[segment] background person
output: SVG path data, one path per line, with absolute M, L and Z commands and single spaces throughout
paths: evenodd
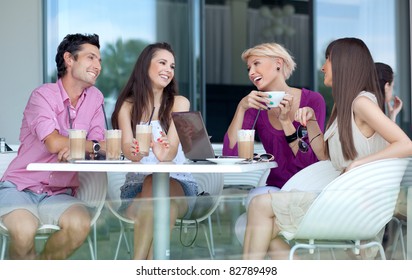
M 402 100 L 397 96 L 393 95 L 394 85 L 394 73 L 392 69 L 389 65 L 383 63 L 377 62 L 375 65 L 378 76 L 379 82 L 380 92 L 384 98 L 384 104 L 382 109 L 388 115 L 391 120 L 396 121 L 396 118 L 399 112 L 401 111 L 403 104 Z
M 156 43 L 147 46 L 142 52 L 137 60 L 129 80 L 119 96 L 112 117 L 112 126 L 122 130 L 122 150 L 126 157 L 132 161 L 145 163 L 167 161 L 182 163 L 186 160 L 181 147 L 175 126 L 171 117 L 171 112 L 188 111 L 190 107 L 190 103 L 184 96 L 178 95 L 177 84 L 174 77 L 175 62 L 174 53 L 169 44 L 165 43 Z M 121 188 L 122 205 L 119 210 L 128 218 L 134 220 L 134 259 L 153 259 L 153 213 L 152 188 L 152 174 L 142 173 L 127 173 L 125 184 Z M 192 197 L 197 196 L 197 184 L 190 173 L 170 173 L 170 194 L 172 198 L 170 204 L 170 224 L 172 229 L 177 218 L 187 217 L 191 214 L 195 199 L 185 199 L 185 196 Z M 153 139 L 149 155 L 145 157 L 139 153 L 139 144 L 134 137 L 136 124 L 149 122 L 153 107 L 155 108 L 151 121 L 153 134 L 157 136 Z
M 312 142 L 312 149 L 321 161 L 330 159 L 335 169 L 345 172 L 360 165 L 382 159 L 412 156 L 412 143 L 408 136 L 392 121 L 382 111 L 383 98 L 379 92 L 379 87 L 374 63 L 371 55 L 367 47 L 362 40 L 355 38 L 343 38 L 331 42 L 326 51 L 326 60 L 322 68 L 324 75 L 324 84 L 332 89 L 334 104 L 325 134 Z M 290 232 L 296 230 L 302 217 L 316 197 L 314 193 L 286 192 L 281 192 L 257 196 L 251 202 L 249 206 L 247 227 L 244 244 L 244 259 L 263 259 L 268 253 L 271 258 L 287 258 L 290 247 L 278 233 L 283 229 Z M 316 117 L 313 109 L 309 107 L 299 108 L 295 115 L 295 120 L 307 125 L 309 135 L 316 135 L 320 133 L 321 129 L 316 122 L 309 122 Z M 294 208 L 300 211 L 290 211 L 292 204 Z M 367 258 L 375 256 L 372 252 Z
M 35 247 L 35 233 L 41 223 L 57 224 L 61 229 L 50 236 L 38 258 L 43 259 L 65 259 L 81 246 L 88 235 L 90 228 L 90 215 L 83 202 L 74 197 L 79 184 L 76 172 L 26 171 L 27 165 L 32 162 L 49 162 L 66 161 L 69 156 L 69 144 L 68 131 L 71 121 L 74 128 L 87 130 L 87 136 L 86 153 L 94 153 L 92 140 L 99 141 L 104 138 L 105 122 L 102 106 L 104 99 L 103 95 L 94 85 L 101 70 L 101 63 L 99 39 L 98 35 L 68 34 L 58 46 L 56 57 L 56 62 L 59 80 L 55 83 L 44 84 L 33 91 L 24 110 L 20 136 L 20 145 L 17 156 L 10 164 L 0 183 L 0 216 L 2 221 L 7 228 L 10 238 L 9 255 L 10 259 L 32 259 L 36 258 Z

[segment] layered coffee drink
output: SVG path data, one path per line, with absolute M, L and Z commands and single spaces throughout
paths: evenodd
M 255 131 L 253 130 L 245 130 L 243 129 L 238 131 L 237 146 L 238 144 L 238 155 L 240 158 L 251 159 L 253 158 L 254 152 L 254 137 Z
M 138 142 L 139 148 L 139 153 L 143 155 L 143 156 L 147 156 L 149 154 L 150 146 L 152 138 L 152 129 L 151 125 L 141 124 L 137 125 L 136 126 L 136 138 Z
M 121 156 L 121 149 L 122 131 L 120 130 L 115 129 L 113 130 L 106 130 L 105 134 L 106 142 L 106 160 L 120 160 Z
M 84 160 L 85 158 L 86 144 L 86 130 L 70 129 L 69 132 L 69 140 L 70 156 L 71 160 Z

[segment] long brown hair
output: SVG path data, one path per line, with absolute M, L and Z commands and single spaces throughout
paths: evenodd
M 355 38 L 341 38 L 330 43 L 326 51 L 325 56 L 330 59 L 332 68 L 332 96 L 334 100 L 334 105 L 327 126 L 328 129 L 335 119 L 337 119 L 338 128 L 340 141 L 342 146 L 342 150 L 345 160 L 353 160 L 358 154 L 355 148 L 352 131 L 352 121 L 351 110 L 353 101 L 361 91 L 367 91 L 373 93 L 376 97 L 381 108 L 383 101 L 382 95 L 379 92 L 378 78 L 373 59 L 368 48 L 362 40 Z
M 133 133 L 134 135 L 136 125 L 143 121 L 148 121 L 154 104 L 154 98 L 152 84 L 149 75 L 149 70 L 152 59 L 158 50 L 166 50 L 174 56 L 174 53 L 171 47 L 167 42 L 149 44 L 140 54 L 136 62 L 128 81 L 118 97 L 111 119 L 112 125 L 115 129 L 119 128 L 118 123 L 118 115 L 121 107 L 124 102 L 129 102 L 133 104 L 131 123 Z M 177 83 L 174 76 L 170 83 L 164 88 L 161 104 L 159 110 L 159 121 L 166 134 L 169 128 L 171 120 L 171 113 L 174 102 L 174 96 L 178 94 Z

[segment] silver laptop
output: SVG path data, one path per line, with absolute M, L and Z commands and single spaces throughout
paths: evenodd
M 210 141 L 210 138 L 205 127 L 201 113 L 198 111 L 189 111 L 185 112 L 173 112 L 172 117 L 186 158 L 193 161 L 204 161 L 208 158 L 215 158 L 216 156 Z

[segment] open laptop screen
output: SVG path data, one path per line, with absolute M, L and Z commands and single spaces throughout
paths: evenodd
M 212 146 L 201 115 L 200 111 L 188 111 L 186 112 L 173 112 L 172 116 L 185 156 L 189 159 L 193 161 L 202 161 L 208 158 L 215 158 L 215 154 Z

